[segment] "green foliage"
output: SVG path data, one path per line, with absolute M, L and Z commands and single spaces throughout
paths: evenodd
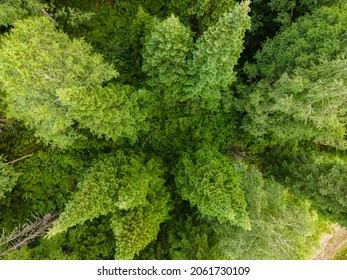
M 221 97 L 220 91 L 226 89 L 235 79 L 236 74 L 233 69 L 238 60 L 243 49 L 243 40 L 245 32 L 250 27 L 250 19 L 248 15 L 249 9 L 249 0 L 242 3 L 235 5 L 235 7 L 223 15 L 215 25 L 210 27 L 197 41 L 189 69 L 191 77 L 189 84 L 186 90 L 188 95 L 186 99 L 200 100 L 204 103 L 200 106 L 210 109 L 215 109 Z
M 170 247 L 169 251 L 170 255 L 170 259 L 177 260 L 198 260 L 221 259 L 226 259 L 226 255 L 221 251 L 218 245 L 219 240 L 209 223 L 197 217 L 186 215 L 186 217 L 182 217 L 173 226 L 169 236 Z
M 176 168 L 175 175 L 175 180 L 180 194 L 184 200 L 189 200 L 191 206 L 196 206 L 202 214 L 216 218 L 222 223 L 227 222 L 233 225 L 237 225 L 245 229 L 250 229 L 250 223 L 246 209 L 246 203 L 243 191 L 239 187 L 239 182 L 236 174 L 229 160 L 215 149 L 204 147 L 192 155 L 187 154 L 183 154 Z
M 347 23 L 347 18 L 346 5 L 339 6 L 323 7 L 310 14 L 300 18 L 289 27 L 272 39 L 266 41 L 260 51 L 256 54 L 257 66 L 259 76 L 271 82 L 273 79 L 277 79 L 285 72 L 291 74 L 298 67 L 307 68 L 325 61 L 330 61 L 340 58 L 346 53 L 345 34 L 345 27 Z
M 65 235 L 66 236 L 60 250 L 64 252 L 65 256 L 70 260 L 88 260 L 109 259 L 113 259 L 115 248 L 115 242 L 113 234 L 109 224 L 109 219 L 101 215 L 99 218 L 92 221 L 88 221 L 83 224 L 70 229 Z M 44 238 L 42 239 L 49 241 L 58 238 L 65 234 L 60 234 L 48 239 Z
M 143 50 L 143 62 L 142 69 L 150 78 L 148 83 L 152 86 L 160 89 L 164 91 L 164 101 L 170 103 L 178 99 L 182 91 L 186 78 L 187 69 L 188 69 L 187 61 L 193 42 L 192 33 L 187 27 L 183 26 L 175 16 L 171 15 L 172 16 L 162 22 L 156 22 L 152 31 L 146 38 L 145 44 Z
M 137 133 L 140 128 L 145 128 L 144 119 L 145 121 L 145 111 L 140 111 L 137 102 L 139 95 L 134 89 L 129 86 L 108 84 L 107 88 L 99 85 L 92 88 L 88 87 L 72 87 L 65 89 L 58 89 L 56 93 L 63 107 L 69 108 L 66 116 L 78 121 L 79 127 L 88 129 L 92 132 L 100 137 L 105 136 L 106 139 L 111 139 L 116 142 L 120 138 L 128 138 L 134 143 L 137 137 Z
M 258 137 L 269 136 L 271 140 L 269 142 L 281 144 L 291 142 L 309 141 L 342 149 L 346 148 L 345 132 L 346 120 L 345 115 L 346 101 L 345 97 L 347 80 L 347 59 L 337 59 L 339 60 L 325 61 L 316 66 L 309 68 L 297 68 L 295 72 L 291 75 L 285 73 L 271 86 L 264 81 L 259 83 L 257 87 L 249 96 L 249 102 L 246 106 L 246 109 L 249 114 L 249 122 L 245 123 L 246 130 Z
M 47 236 L 51 237 L 59 233 L 64 232 L 69 228 L 112 212 L 111 225 L 115 235 L 117 249 L 116 254 L 116 259 L 130 259 L 155 238 L 159 230 L 160 223 L 167 219 L 169 196 L 163 186 L 162 171 L 159 160 L 153 159 L 144 164 L 144 158 L 133 154 L 125 155 L 122 151 L 118 151 L 115 155 L 111 155 L 103 157 L 92 166 L 83 180 L 78 183 L 78 190 L 66 206 L 65 210 L 49 232 Z
M 8 26 L 12 24 L 17 20 L 26 18 L 30 16 L 37 16 L 41 14 L 41 10 L 45 7 L 43 4 L 36 0 L 0 0 L 0 26 Z
M 7 237 L 32 217 L 61 212 L 45 238 L 39 238 L 7 255 L 6 259 L 310 259 L 329 220 L 346 226 L 346 159 L 345 150 L 347 69 L 346 50 L 346 0 L 284 0 L 245 1 L 225 0 L 171 1 L 127 0 L 47 0 L 48 6 L 42 11 L 41 4 L 32 0 L 0 2 L 0 62 L 0 165 L 0 227 Z
M 15 27 L 9 35 L 5 36 L 1 43 L 2 56 L 0 58 L 0 64 L 1 82 L 6 93 L 7 115 L 22 121 L 29 127 L 35 129 L 37 135 L 46 142 L 61 147 L 66 147 L 72 144 L 74 140 L 82 137 L 74 127 L 75 120 L 65 116 L 69 109 L 61 104 L 56 90 L 74 87 L 94 87 L 115 76 L 116 72 L 110 65 L 103 63 L 101 55 L 91 54 L 91 47 L 82 40 L 70 40 L 67 35 L 56 30 L 52 23 L 44 17 L 15 22 Z
M 318 240 L 322 226 L 318 221 L 317 213 L 312 210 L 308 202 L 297 199 L 279 184 L 272 180 L 267 180 L 263 179 L 261 173 L 253 169 L 247 170 L 245 165 L 239 165 L 235 167 L 240 175 L 241 179 L 240 185 L 245 194 L 247 201 L 247 209 L 251 222 L 251 231 L 246 231 L 238 227 L 227 227 L 218 225 L 214 227 L 219 237 L 220 243 L 219 245 L 228 258 L 233 259 L 303 259 L 310 258 L 314 252 L 314 248 L 319 244 Z
M 347 21 L 346 8 L 333 6 L 320 8 L 314 13 L 301 18 L 273 39 L 266 41 L 261 51 L 256 55 L 257 63 L 248 69 L 250 77 L 256 78 L 261 77 L 260 81 L 246 89 L 249 93 L 246 98 L 245 109 L 248 115 L 243 121 L 245 130 L 252 135 L 259 139 L 265 139 L 269 145 L 296 143 L 307 141 L 330 146 L 340 149 L 346 149 L 345 130 L 346 121 L 344 112 L 345 102 L 345 91 L 347 79 L 346 72 L 346 44 L 344 44 L 345 28 Z
M 342 247 L 333 257 L 334 260 L 347 260 L 347 245 L 346 245 Z
M 19 176 L 19 172 L 18 174 L 11 165 L 5 163 L 4 160 L 3 156 L 0 155 L 0 203 L 5 198 L 6 194 L 12 190 L 15 185 L 17 180 Z
M 193 30 L 199 35 L 217 22 L 222 15 L 229 10 L 234 6 L 236 1 L 232 0 L 200 0 L 196 1 L 190 0 L 173 0 L 169 5 L 173 12 L 181 18 L 184 22 L 188 22 Z
M 347 204 L 345 199 L 346 193 L 346 156 L 334 156 L 322 153 L 306 153 L 300 152 L 292 155 L 285 154 L 276 156 L 279 162 L 277 165 L 279 169 L 277 172 L 283 182 L 297 192 L 312 200 L 314 204 L 318 209 L 343 225 L 346 225 Z

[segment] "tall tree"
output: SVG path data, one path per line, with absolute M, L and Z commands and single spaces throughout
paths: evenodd
M 346 72 L 346 48 L 345 39 L 346 32 L 344 27 L 347 23 L 347 15 L 345 5 L 330 7 L 324 7 L 319 9 L 314 13 L 300 19 L 274 38 L 265 43 L 262 50 L 256 56 L 257 62 L 255 66 L 258 72 L 253 72 L 253 77 L 257 79 L 262 78 L 259 82 L 249 88 L 250 94 L 246 96 L 247 102 L 244 108 L 248 114 L 244 121 L 244 128 L 251 134 L 260 139 L 266 139 L 268 144 L 298 143 L 302 141 L 312 141 L 316 143 L 342 149 L 346 149 L 345 132 L 345 101 L 347 77 Z

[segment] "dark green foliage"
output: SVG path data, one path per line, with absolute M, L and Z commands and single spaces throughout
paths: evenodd
M 278 163 L 279 170 L 275 171 L 284 183 L 303 196 L 312 200 L 315 206 L 321 211 L 325 213 L 333 219 L 345 226 L 347 212 L 346 195 L 347 191 L 346 184 L 346 160 L 345 156 L 330 155 L 326 153 L 305 153 L 301 152 L 296 154 L 277 154 L 276 156 Z
M 232 0 L 200 0 L 196 1 L 188 0 L 173 0 L 169 5 L 173 12 L 180 17 L 183 21 L 188 23 L 195 32 L 200 35 L 205 31 L 211 26 L 215 24 L 224 13 L 228 11 L 234 6 L 236 1 Z
M 302 18 L 271 40 L 266 41 L 261 51 L 256 55 L 257 61 L 253 68 L 248 68 L 250 77 L 258 79 L 263 78 L 257 84 L 250 86 L 245 107 L 248 116 L 244 119 L 244 127 L 247 132 L 259 139 L 265 139 L 271 145 L 291 143 L 299 143 L 303 141 L 309 141 L 342 149 L 346 149 L 345 134 L 345 127 L 346 123 L 344 110 L 345 106 L 345 91 L 347 79 L 346 73 L 346 31 L 344 27 L 347 23 L 347 13 L 344 5 L 340 7 L 325 7 L 318 9 L 315 13 Z
M 298 67 L 311 67 L 318 64 L 323 61 L 329 61 L 340 58 L 346 53 L 346 29 L 347 19 L 346 4 L 340 7 L 336 6 L 330 7 L 323 7 L 314 12 L 312 15 L 307 15 L 299 19 L 288 28 L 271 40 L 267 40 L 260 51 L 256 54 L 258 74 L 261 78 L 266 78 L 267 81 L 271 83 L 273 79 L 278 79 L 281 74 L 285 72 L 291 74 Z
M 218 246 L 219 239 L 211 227 L 212 226 L 203 219 L 196 217 L 186 215 L 188 216 L 183 217 L 173 225 L 169 236 L 170 248 L 169 252 L 170 254 L 170 259 L 179 260 L 198 260 L 221 259 L 226 259 L 227 257 L 220 249 Z
M 14 169 L 13 167 L 5 162 L 2 156 L 0 156 L 0 205 L 2 200 L 6 197 L 7 193 L 11 191 L 15 185 L 19 175 Z

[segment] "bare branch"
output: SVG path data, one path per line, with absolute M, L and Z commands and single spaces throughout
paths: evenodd
M 6 163 L 7 164 L 12 164 L 21 160 L 32 156 L 33 155 L 35 154 L 33 153 L 30 154 L 17 159 L 11 161 Z

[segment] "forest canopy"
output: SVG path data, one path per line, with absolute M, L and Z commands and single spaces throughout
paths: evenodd
M 347 227 L 347 142 L 346 138 L 347 112 L 347 2 L 343 0 L 270 0 L 262 1 L 210 0 L 158 1 L 148 0 L 120 1 L 106 0 L 0 0 L 0 231 L 0 259 L 246 259 L 312 259 L 318 250 L 321 236 L 335 224 Z M 341 252 L 335 258 L 344 258 Z

